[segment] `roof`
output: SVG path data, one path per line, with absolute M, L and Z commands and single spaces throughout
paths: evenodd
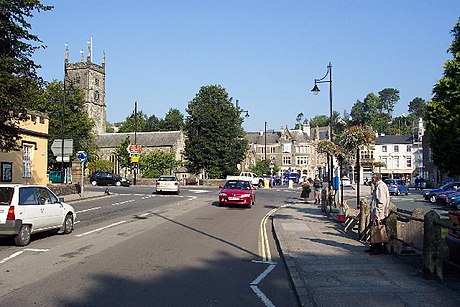
M 384 135 L 382 136 L 378 136 L 375 142 L 376 145 L 397 144 L 412 144 L 413 142 L 413 137 L 410 135 Z
M 264 144 L 265 142 L 265 138 L 264 133 L 256 132 L 247 132 L 246 135 L 246 139 L 248 140 L 249 144 Z M 266 139 L 267 144 L 271 144 L 276 143 L 278 142 L 281 135 L 281 133 L 279 132 L 269 131 L 271 132 L 267 132 L 266 137 L 267 135 L 267 141 Z
M 136 132 L 136 143 L 145 147 L 155 147 L 174 146 L 177 142 L 182 136 L 182 131 L 161 131 L 159 132 Z M 97 145 L 101 148 L 113 148 L 118 146 L 122 142 L 123 142 L 128 135 L 133 144 L 135 136 L 133 131 L 128 133 L 106 133 L 100 134 L 96 136 L 96 141 Z

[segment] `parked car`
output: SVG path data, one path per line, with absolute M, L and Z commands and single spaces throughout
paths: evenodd
M 457 207 L 458 210 L 460 210 L 460 192 L 457 192 L 450 195 L 448 200 L 448 204 L 452 206 Z
M 390 195 L 398 195 L 403 194 L 408 195 L 408 187 L 405 182 L 404 180 L 398 179 L 387 179 L 384 181 L 386 185 L 387 184 Z
M 127 180 L 127 179 L 120 176 L 120 175 L 109 172 L 95 172 L 91 174 L 90 179 L 90 183 L 94 186 L 98 185 L 102 186 L 107 185 L 125 186 L 129 187 L 131 184 L 130 180 Z
M 76 215 L 73 207 L 63 202 L 63 199 L 59 199 L 51 190 L 44 186 L 34 185 L 4 184 L 0 184 L 0 236 L 5 237 L 14 237 L 15 244 L 19 246 L 25 246 L 29 244 L 31 240 L 31 234 L 46 231 L 57 230 L 67 234 L 71 233 L 74 228 L 74 223 Z
M 460 187 L 454 190 L 449 190 L 436 194 L 436 203 L 444 204 L 448 205 L 449 203 L 449 199 L 455 194 L 459 193 L 460 191 Z
M 460 188 L 460 182 L 449 182 L 436 189 L 435 189 L 425 192 L 424 197 L 425 200 L 429 200 L 432 203 L 436 203 L 437 199 L 436 198 L 439 193 L 443 193 L 446 191 L 451 191 L 456 190 L 459 186 Z
M 180 185 L 179 181 L 177 177 L 173 175 L 161 175 L 157 180 L 155 184 L 155 188 L 156 188 L 155 192 L 158 194 L 164 192 L 172 192 L 178 195 L 180 192 Z
M 252 185 L 249 181 L 237 180 L 228 180 L 223 187 L 219 187 L 221 188 L 219 195 L 219 205 L 232 205 L 245 206 L 248 208 L 255 204 L 255 193 L 256 187 Z

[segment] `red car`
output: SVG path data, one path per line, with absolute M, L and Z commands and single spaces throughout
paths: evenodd
M 228 180 L 222 188 L 219 194 L 219 205 L 243 205 L 249 208 L 255 203 L 255 188 L 250 182 L 241 180 Z

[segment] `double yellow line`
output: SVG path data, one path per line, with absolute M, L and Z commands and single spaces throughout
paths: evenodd
M 265 215 L 261 221 L 259 231 L 259 238 L 258 247 L 259 255 L 262 259 L 264 261 L 271 261 L 271 255 L 270 248 L 267 235 L 266 227 L 266 223 L 269 217 L 280 208 L 274 208 Z

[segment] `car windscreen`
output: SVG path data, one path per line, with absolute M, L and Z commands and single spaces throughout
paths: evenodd
M 160 181 L 176 181 L 178 180 L 174 177 L 161 177 L 157 180 Z
M 14 189 L 10 187 L 1 187 L 0 190 L 0 205 L 10 205 L 11 200 L 14 192 Z
M 224 187 L 224 189 L 237 189 L 250 190 L 251 188 L 249 182 L 245 181 L 227 181 Z

